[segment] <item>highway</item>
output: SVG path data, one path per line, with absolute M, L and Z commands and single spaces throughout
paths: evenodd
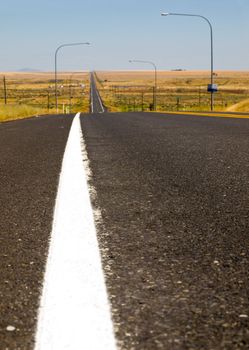
M 249 138 L 249 120 L 243 119 L 149 113 L 108 113 L 102 106 L 92 74 L 92 113 L 79 116 L 86 154 L 82 155 L 82 163 L 89 162 L 88 182 L 95 219 L 96 230 L 111 310 L 113 326 L 118 349 L 125 350 L 191 350 L 221 350 L 248 349 L 249 339 L 249 272 L 249 171 L 248 160 Z M 63 156 L 74 116 L 59 115 L 42 117 L 0 124 L 0 162 L 1 202 L 0 221 L 1 229 L 0 262 L 1 270 L 0 300 L 1 313 L 0 330 L 1 350 L 28 350 L 34 348 L 39 306 L 54 214 L 54 209 Z M 92 348 L 83 344 L 86 336 L 82 328 L 82 346 L 71 349 Z
M 95 74 L 96 73 L 92 72 L 90 74 L 90 81 L 91 87 L 90 91 L 91 97 L 91 113 L 102 113 L 107 112 L 107 110 L 103 103 L 103 102 L 98 91 L 95 79 Z

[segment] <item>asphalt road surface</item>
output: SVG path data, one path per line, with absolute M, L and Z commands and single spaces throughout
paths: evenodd
M 81 116 L 81 123 L 92 174 L 89 185 L 95 187 L 96 193 L 92 198 L 93 206 L 101 211 L 102 219 L 97 221 L 97 232 L 112 312 L 114 327 L 120 350 L 127 350 L 220 350 L 249 349 L 249 256 L 249 165 L 248 160 L 249 138 L 249 120 L 243 119 L 185 116 L 150 113 L 99 114 L 97 109 L 96 113 Z M 0 223 L 1 227 L 0 262 L 1 283 L 0 288 L 0 350 L 28 350 L 33 348 L 38 306 L 52 223 L 53 211 L 62 159 L 73 116 L 48 116 L 0 124 L 0 162 L 1 200 Z
M 40 296 L 52 222 L 53 212 L 62 158 L 72 120 L 73 117 L 51 116 L 4 123 L 0 124 L 0 181 L 1 185 L 0 206 L 0 291 L 0 350 L 27 350 L 33 348 L 33 341 Z
M 90 75 L 91 93 L 90 91 L 91 97 L 91 113 L 102 113 L 107 112 L 107 110 L 103 103 L 98 90 L 97 87 L 95 79 L 95 73 L 91 71 Z
M 124 349 L 239 349 L 249 348 L 248 309 L 248 230 L 249 168 L 248 164 L 249 120 L 209 118 L 201 117 L 170 116 L 155 114 L 107 114 L 100 117 L 95 115 L 82 117 L 82 126 L 93 173 L 93 184 L 97 192 L 96 206 L 102 209 L 103 224 L 99 229 L 99 237 L 104 253 L 104 257 L 108 288 L 113 308 L 113 319 L 118 326 L 117 336 L 122 342 Z

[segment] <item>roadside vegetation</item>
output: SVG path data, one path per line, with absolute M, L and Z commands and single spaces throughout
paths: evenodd
M 111 111 L 148 111 L 152 109 L 153 105 L 154 72 L 146 71 L 121 71 L 119 72 L 97 72 L 97 82 L 99 90 L 105 105 Z M 157 108 L 158 111 L 210 111 L 210 93 L 207 92 L 207 86 L 210 82 L 210 73 L 207 71 L 158 71 Z M 228 111 L 249 112 L 249 72 L 227 71 L 217 71 L 214 77 L 216 85 L 218 83 L 219 90 L 215 95 L 215 111 Z
M 228 111 L 233 112 L 248 112 L 249 110 L 249 98 L 247 98 L 247 99 L 240 102 L 234 105 L 233 105 L 227 109 Z
M 13 120 L 32 116 L 56 113 L 55 104 L 54 77 L 53 73 L 1 73 L 0 78 L 0 121 Z M 96 82 L 105 105 L 112 112 L 125 111 L 149 111 L 153 109 L 153 99 L 154 71 L 123 71 L 118 72 L 96 72 Z M 210 94 L 206 91 L 210 76 L 208 71 L 177 71 L 165 72 L 158 71 L 157 111 L 210 111 Z M 219 87 L 219 91 L 215 95 L 215 111 L 249 112 L 249 72 L 230 72 L 222 71 L 215 74 L 215 82 Z M 89 112 L 89 74 L 85 72 L 58 73 L 58 113 L 64 113 Z M 4 76 L 6 84 L 6 94 L 4 87 Z
M 54 78 L 53 73 L 1 73 L 2 81 L 0 76 L 0 122 L 4 121 L 24 118 L 38 115 L 51 114 L 56 114 L 55 103 L 55 99 Z M 89 74 L 85 72 L 71 72 L 67 73 L 58 73 L 58 113 L 75 113 L 79 111 L 84 112 L 89 112 Z M 5 76 L 6 91 L 4 87 L 4 78 Z

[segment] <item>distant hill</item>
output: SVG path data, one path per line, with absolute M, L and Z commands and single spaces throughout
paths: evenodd
M 37 72 L 41 72 L 41 70 L 29 68 L 21 68 L 23 69 L 19 69 L 18 72 L 27 72 L 25 73 L 32 72 L 30 73 L 34 72 L 32 73 Z

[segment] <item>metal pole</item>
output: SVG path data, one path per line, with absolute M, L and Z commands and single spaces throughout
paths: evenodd
M 211 83 L 212 87 L 214 83 L 214 66 L 213 49 L 213 31 L 212 26 L 210 22 L 207 18 L 203 17 L 201 17 L 207 21 L 210 27 L 211 44 Z M 211 111 L 213 111 L 214 103 L 214 92 L 212 89 L 211 94 Z
M 177 111 L 179 111 L 180 103 L 180 99 L 181 98 L 177 97 Z
M 47 102 L 47 107 L 49 113 L 50 107 L 50 92 L 48 89 L 48 92 L 47 99 L 48 97 Z
M 163 13 L 160 15 L 165 16 L 170 16 L 168 15 L 178 16 L 197 17 L 201 18 L 207 22 L 209 26 L 210 30 L 211 51 L 211 70 L 210 68 L 211 74 L 211 79 L 210 79 L 212 87 L 214 83 L 214 61 L 213 38 L 213 29 L 210 21 L 205 17 L 201 15 L 191 14 L 173 13 Z M 213 110 L 214 100 L 214 91 L 211 91 L 211 101 L 210 103 L 211 111 Z
M 69 110 L 71 114 L 72 104 L 72 78 L 73 74 L 72 73 L 69 79 Z
M 69 105 L 70 112 L 71 114 L 72 104 L 72 88 L 71 83 L 69 89 L 70 89 L 69 96 L 70 94 Z
M 58 52 L 61 47 L 58 47 L 55 53 L 55 99 L 56 113 L 58 113 L 58 103 L 57 88 L 57 56 Z
M 69 82 L 69 106 L 70 112 L 71 114 L 72 104 L 72 100 L 73 96 L 72 95 L 72 86 L 73 88 L 72 82 L 72 78 L 74 74 L 78 74 L 80 72 L 74 72 L 70 75 Z M 77 82 L 77 79 L 76 80 Z
M 58 52 L 61 48 L 71 46 L 88 45 L 90 45 L 90 43 L 86 42 L 84 43 L 73 43 L 60 45 L 56 50 L 55 53 L 55 100 L 56 110 L 58 114 L 58 102 L 57 85 L 57 58 Z
M 140 60 L 131 60 L 128 62 L 134 62 L 145 63 L 153 65 L 155 73 L 154 83 L 153 96 L 153 110 L 156 111 L 157 109 L 157 68 L 154 62 L 150 61 Z
M 6 79 L 4 75 L 3 79 L 4 89 L 4 100 L 6 106 L 7 103 L 7 94 Z
M 154 97 L 154 105 L 153 103 L 154 107 L 154 111 L 158 110 L 157 109 L 157 69 L 156 65 L 152 62 L 150 63 L 154 66 L 155 72 L 155 82 Z

